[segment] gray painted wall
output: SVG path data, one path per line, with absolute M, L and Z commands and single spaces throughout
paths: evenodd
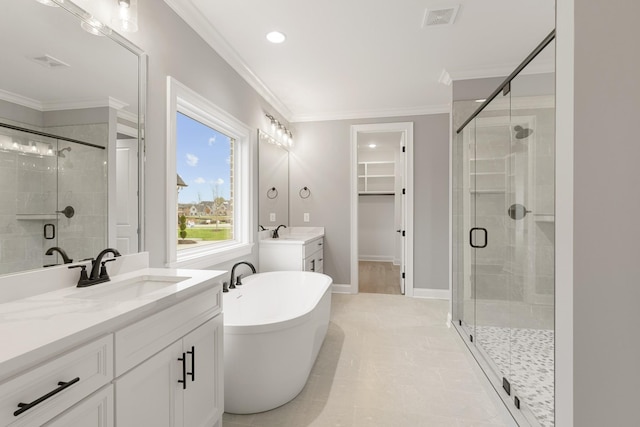
M 140 1 L 139 6 L 139 32 L 130 35 L 130 40 L 148 53 L 148 97 L 146 127 L 146 166 L 145 181 L 146 237 L 145 248 L 149 251 L 151 265 L 157 267 L 164 266 L 166 259 L 167 230 L 166 215 L 167 198 L 165 193 L 167 146 L 166 122 L 167 100 L 166 77 L 171 76 L 208 99 L 251 128 L 266 128 L 266 119 L 264 115 L 267 111 L 289 126 L 269 104 L 261 97 L 207 44 L 162 1 Z M 257 244 L 248 260 L 257 261 Z M 232 262 L 212 268 L 227 268 Z M 257 173 L 254 177 L 254 188 L 257 188 Z M 257 167 L 257 160 L 254 155 L 253 168 Z M 257 220 L 257 202 L 254 213 Z
M 404 122 L 414 122 L 414 234 L 414 287 L 430 289 L 448 289 L 449 213 L 448 209 L 449 149 L 449 114 L 355 120 L 296 123 L 296 137 L 290 160 L 291 212 L 290 222 L 292 226 L 325 226 L 325 272 L 331 276 L 336 284 L 350 284 L 350 160 L 350 126 L 358 124 Z M 307 199 L 301 199 L 298 195 L 300 188 L 308 186 L 313 194 Z M 306 212 L 310 213 L 310 223 L 304 223 L 302 215 Z
M 611 0 L 606 2 L 575 1 L 574 150 L 574 236 L 573 293 L 574 315 L 574 425 L 582 427 L 638 425 L 638 385 L 640 381 L 640 346 L 637 339 L 637 330 L 640 323 L 640 222 L 637 217 L 640 207 L 640 173 L 638 165 L 640 146 L 637 125 L 640 114 L 640 27 L 636 24 L 640 12 L 640 2 L 633 0 Z

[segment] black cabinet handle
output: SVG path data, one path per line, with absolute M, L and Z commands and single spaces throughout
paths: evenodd
M 187 374 L 186 369 L 186 355 L 183 351 L 182 356 L 182 357 L 177 359 L 177 360 L 182 362 L 182 380 L 178 380 L 178 383 L 182 383 L 183 385 L 183 390 L 186 390 L 187 386 L 186 377 Z
M 315 259 L 311 260 L 311 271 L 314 272 L 315 272 Z
M 475 228 L 471 228 L 469 235 L 469 239 L 471 247 L 476 248 L 484 248 L 487 246 L 488 242 L 488 233 L 486 229 L 485 228 L 477 227 L 473 227 Z M 483 245 L 476 245 L 475 246 L 473 237 L 475 229 L 476 230 L 481 231 L 483 231 L 485 236 L 484 243 Z
M 59 387 L 43 396 L 30 403 L 20 403 L 17 405 L 19 409 L 15 411 L 13 415 L 17 416 L 23 413 L 37 405 L 52 397 L 65 389 L 78 382 L 81 378 L 77 377 L 67 382 L 58 382 Z
M 192 345 L 191 350 L 186 353 L 191 355 L 191 372 L 186 374 L 190 376 L 191 376 L 191 382 L 195 381 L 195 347 L 193 346 Z

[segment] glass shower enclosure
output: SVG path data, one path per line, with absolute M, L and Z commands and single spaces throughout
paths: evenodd
M 48 128 L 46 132 L 6 123 L 0 123 L 0 177 L 3 184 L 0 196 L 0 275 L 65 263 L 61 253 L 50 248 L 60 247 L 69 258 L 78 261 L 92 256 L 107 245 L 107 156 L 105 147 L 95 144 L 59 135 L 64 133 L 79 134 L 101 141 L 106 140 L 107 124 Z
M 555 79 L 552 65 L 555 52 L 553 32 L 455 134 L 453 150 L 453 321 L 505 402 L 521 425 L 554 426 L 554 267 Z

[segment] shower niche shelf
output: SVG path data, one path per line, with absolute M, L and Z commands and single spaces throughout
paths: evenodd
M 53 214 L 41 213 L 38 213 L 34 214 L 16 214 L 16 219 L 19 220 L 57 220 L 58 218 L 58 214 L 54 213 Z

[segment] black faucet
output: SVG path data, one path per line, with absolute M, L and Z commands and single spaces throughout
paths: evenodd
M 264 226 L 259 224 L 259 231 L 264 231 L 266 230 Z
M 241 261 L 233 265 L 232 270 L 231 268 L 230 283 L 229 288 L 232 289 L 236 288 L 236 286 L 238 286 L 242 285 L 241 280 L 242 275 L 239 275 L 237 279 L 236 283 L 234 283 L 235 274 L 235 270 L 238 266 L 243 264 L 248 266 L 252 269 L 252 273 L 256 273 L 256 270 L 254 266 L 249 262 L 245 261 Z
M 278 232 L 281 227 L 287 228 L 286 225 L 282 224 L 275 229 L 274 230 L 272 236 L 274 239 L 279 238 L 279 236 Z
M 70 268 L 81 268 L 81 272 L 77 287 L 85 287 L 109 281 L 110 279 L 107 273 L 106 266 L 107 262 L 115 261 L 115 258 L 122 255 L 116 249 L 108 248 L 99 253 L 95 260 L 91 259 L 92 263 L 91 271 L 89 275 L 87 275 L 86 268 L 87 266 L 83 264 L 69 267 Z M 108 253 L 112 253 L 114 256 L 113 258 L 102 261 L 103 257 Z
M 45 255 L 53 255 L 54 252 L 58 252 L 62 258 L 64 264 L 69 264 L 73 262 L 73 259 L 70 259 L 66 253 L 62 248 L 58 247 L 51 247 L 46 251 Z

